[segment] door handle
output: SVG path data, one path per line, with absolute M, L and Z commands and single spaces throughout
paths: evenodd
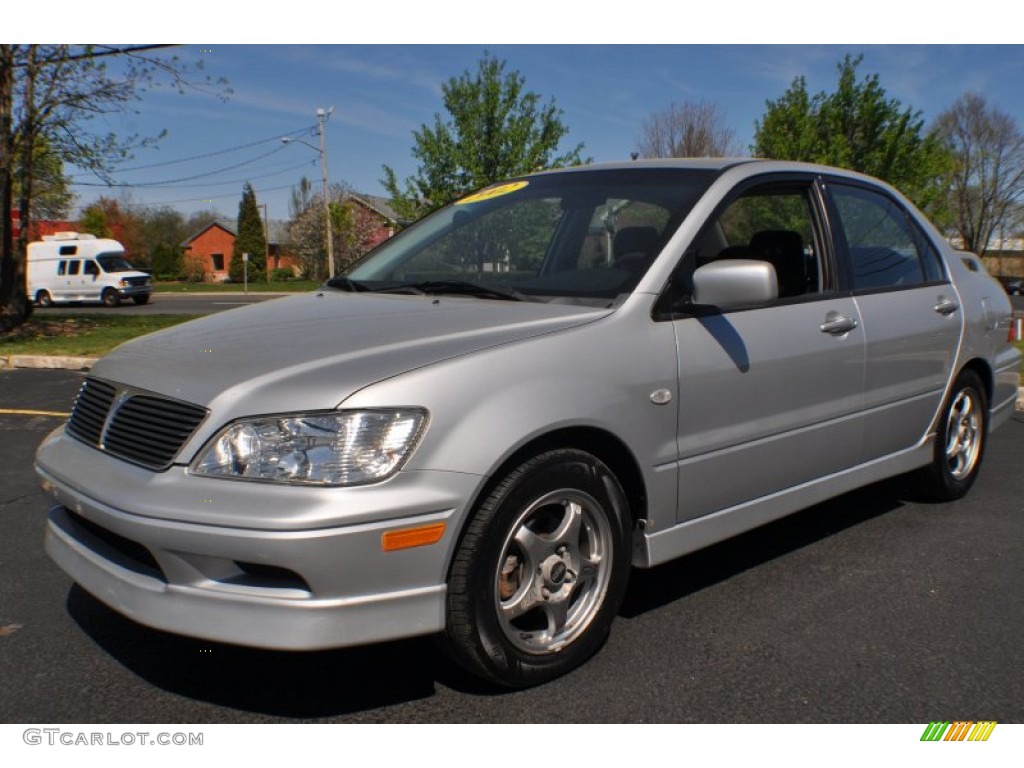
M 949 299 L 944 296 L 940 296 L 937 303 L 934 307 L 934 311 L 944 316 L 948 316 L 954 313 L 959 309 L 959 305 L 955 300 Z
M 858 327 L 858 323 L 857 319 L 845 316 L 835 312 L 828 312 L 824 323 L 820 325 L 820 329 L 823 333 L 827 333 L 833 335 L 842 335 Z

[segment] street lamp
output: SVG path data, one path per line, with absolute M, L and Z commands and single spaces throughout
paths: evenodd
M 316 113 L 318 122 L 317 130 L 320 138 L 320 144 L 319 148 L 301 139 L 286 137 L 281 139 L 284 144 L 300 143 L 319 153 L 321 162 L 323 201 L 327 244 L 328 279 L 334 278 L 333 237 L 329 206 L 328 191 L 328 169 L 324 127 L 334 109 L 332 106 L 330 109 L 318 108 Z

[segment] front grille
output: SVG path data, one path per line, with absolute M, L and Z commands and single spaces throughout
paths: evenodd
M 127 283 L 131 286 L 143 286 L 149 284 L 149 278 L 145 277 L 135 277 L 131 278 L 127 278 Z
M 66 430 L 70 435 L 98 449 L 154 470 L 163 470 L 170 466 L 178 452 L 191 436 L 207 414 L 206 409 L 180 401 L 120 388 L 107 382 L 90 378 L 82 385 Z
M 76 398 L 71 416 L 67 428 L 68 433 L 86 443 L 95 446 L 99 445 L 105 420 L 116 395 L 116 388 L 105 382 L 94 379 L 87 379 L 82 385 Z

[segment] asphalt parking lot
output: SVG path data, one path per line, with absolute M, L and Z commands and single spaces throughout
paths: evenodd
M 69 408 L 83 374 L 59 371 L 0 371 L 0 681 L 0 722 L 185 723 L 296 721 L 359 722 L 868 722 L 925 723 L 941 719 L 1024 721 L 1024 557 L 1024 415 L 1018 414 L 991 439 L 981 478 L 967 499 L 947 505 L 920 504 L 906 499 L 898 482 L 865 488 L 655 570 L 634 572 L 625 605 L 601 654 L 573 674 L 539 689 L 509 693 L 486 687 L 450 665 L 427 638 L 332 652 L 293 654 L 237 648 L 152 631 L 123 618 L 71 583 L 43 554 L 44 504 L 31 471 L 33 449 Z

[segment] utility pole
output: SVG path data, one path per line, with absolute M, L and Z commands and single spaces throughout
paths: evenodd
M 268 207 L 265 203 L 257 206 L 263 208 L 263 220 L 264 228 L 265 250 L 264 259 L 265 269 L 265 275 L 267 283 L 271 283 L 270 252 L 269 227 Z
M 316 112 L 318 122 L 317 129 L 320 139 L 320 144 L 318 148 L 302 139 L 290 137 L 282 137 L 282 143 L 301 143 L 314 150 L 319 152 L 321 164 L 323 203 L 327 244 L 328 279 L 334 278 L 333 234 L 330 214 L 328 170 L 325 134 L 325 125 L 335 108 L 326 109 L 319 107 Z
M 325 220 L 327 243 L 328 279 L 334 278 L 333 237 L 329 203 L 328 165 L 325 138 L 325 126 L 334 108 L 325 109 L 321 107 L 317 109 L 318 129 L 320 140 L 320 152 Z

